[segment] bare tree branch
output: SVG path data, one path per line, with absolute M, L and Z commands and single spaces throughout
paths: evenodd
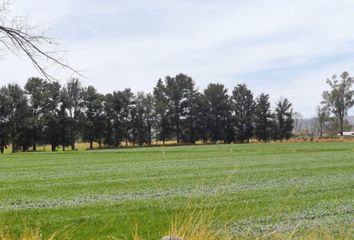
M 54 44 L 50 38 L 46 36 L 46 32 L 44 31 L 36 33 L 40 28 L 28 25 L 26 20 L 22 17 L 10 17 L 8 9 L 9 2 L 4 0 L 0 6 L 0 44 L 11 53 L 17 55 L 21 55 L 23 54 L 28 57 L 38 71 L 48 80 L 56 80 L 56 78 L 47 72 L 46 67 L 40 62 L 44 60 L 50 63 L 60 66 L 73 72 L 83 77 L 85 77 L 82 74 L 61 60 L 58 55 L 58 51 L 53 48 Z M 50 47 L 52 51 L 45 51 L 44 47 Z

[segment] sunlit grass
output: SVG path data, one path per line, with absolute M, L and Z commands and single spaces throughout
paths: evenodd
M 300 239 L 313 237 L 333 239 L 340 237 L 344 239 L 353 228 L 354 198 L 354 144 L 349 143 L 311 143 L 191 146 L 73 152 L 8 154 L 0 156 L 0 227 L 3 231 L 2 235 L 21 237 L 26 229 L 46 240 L 56 234 L 56 239 L 158 239 L 166 235 L 176 235 L 188 238 L 203 236 L 212 239 L 282 239 Z

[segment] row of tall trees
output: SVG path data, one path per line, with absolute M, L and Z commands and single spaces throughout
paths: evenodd
M 64 85 L 54 81 L 49 81 L 38 78 L 29 78 L 23 89 L 18 84 L 10 84 L 0 89 L 0 149 L 2 153 L 10 143 L 14 152 L 31 150 L 36 151 L 39 145 L 50 145 L 54 152 L 59 146 L 64 150 L 68 147 L 74 150 L 76 141 L 88 142 L 91 150 L 95 141 L 101 146 L 117 147 L 130 144 L 141 146 L 150 145 L 155 141 L 161 141 L 174 140 L 178 143 L 195 143 L 199 140 L 205 142 L 246 143 L 253 137 L 263 141 L 287 139 L 291 137 L 294 123 L 292 105 L 287 99 L 278 100 L 273 113 L 268 94 L 262 94 L 255 98 L 250 89 L 244 84 L 237 85 L 229 96 L 227 89 L 221 84 L 209 84 L 203 92 L 198 92 L 194 81 L 188 75 L 180 74 L 174 77 L 167 76 L 164 80 L 159 79 L 152 93 L 139 92 L 135 95 L 130 89 L 104 94 L 99 93 L 93 86 L 83 87 L 79 79 L 72 79 Z

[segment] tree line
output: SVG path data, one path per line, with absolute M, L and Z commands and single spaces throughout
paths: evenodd
M 2 154 L 7 146 L 11 144 L 13 152 L 24 151 L 36 151 L 38 145 L 50 145 L 53 152 L 60 147 L 64 150 L 69 147 L 75 151 L 75 143 L 79 141 L 88 142 L 91 150 L 95 141 L 100 147 L 117 147 L 131 144 L 139 146 L 150 145 L 155 141 L 160 141 L 164 144 L 167 140 L 172 140 L 182 143 L 194 144 L 198 141 L 214 143 L 218 142 L 229 143 L 246 143 L 252 138 L 256 138 L 261 141 L 280 140 L 291 138 L 294 122 L 292 104 L 285 98 L 278 101 L 273 113 L 269 99 L 269 95 L 264 93 L 255 98 L 253 92 L 244 84 L 236 85 L 230 96 L 224 85 L 216 83 L 209 84 L 203 92 L 199 92 L 192 78 L 182 73 L 174 77 L 167 76 L 164 80 L 159 79 L 152 93 L 139 92 L 135 94 L 128 88 L 121 91 L 116 91 L 106 94 L 99 93 L 93 86 L 83 87 L 79 79 L 74 78 L 62 85 L 57 81 L 50 81 L 39 78 L 30 78 L 23 88 L 17 84 L 9 84 L 0 88 L 0 150 Z

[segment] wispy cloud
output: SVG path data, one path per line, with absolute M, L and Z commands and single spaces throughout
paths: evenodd
M 245 82 L 258 93 L 265 91 L 271 93 L 273 102 L 281 96 L 289 97 L 293 102 L 297 110 L 308 116 L 313 115 L 325 87 L 325 79 L 333 74 L 346 70 L 354 73 L 354 52 L 352 48 L 354 41 L 354 17 L 352 13 L 354 2 L 349 0 L 335 2 L 328 0 L 305 0 L 291 1 L 269 0 L 234 1 L 228 0 L 215 1 L 209 0 L 134 0 L 130 1 L 116 0 L 65 0 L 59 1 L 37 0 L 17 0 L 12 7 L 19 13 L 31 16 L 33 22 L 48 22 L 55 25 L 50 33 L 61 40 L 63 46 L 69 50 L 68 61 L 78 69 L 88 69 L 85 73 L 89 79 L 85 80 L 86 84 L 92 84 L 105 92 L 130 86 L 135 90 L 151 90 L 158 78 L 182 72 L 192 75 L 202 89 L 208 82 L 222 82 L 230 89 L 238 83 Z M 7 82 L 14 81 L 22 83 L 30 76 L 36 73 L 22 61 L 11 58 L 1 63 L 4 68 L 2 75 Z M 64 79 L 69 76 L 62 72 L 58 74 Z

